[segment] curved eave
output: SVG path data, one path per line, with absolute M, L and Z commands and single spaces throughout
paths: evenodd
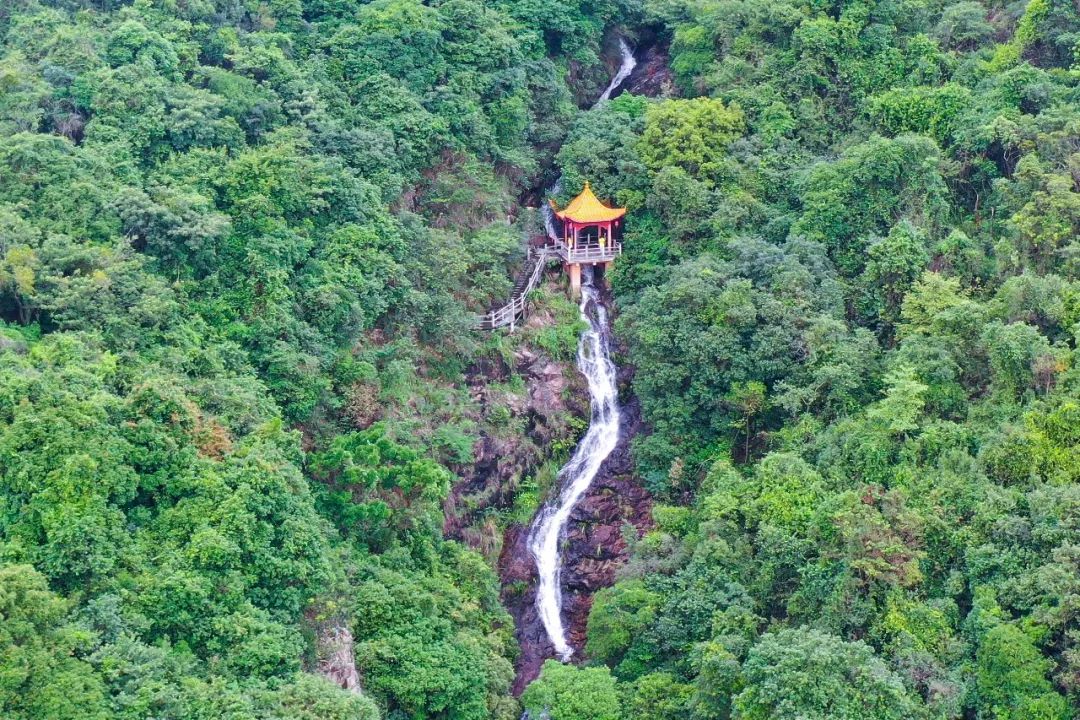
M 625 216 L 626 209 L 609 207 L 598 199 L 592 191 L 590 183 L 586 182 L 581 193 L 568 203 L 566 207 L 560 211 L 553 200 L 549 200 L 556 217 L 564 221 L 569 221 L 575 224 L 582 225 L 610 222 Z
M 555 211 L 556 216 L 561 220 L 567 221 L 568 220 L 577 224 L 588 224 L 611 221 L 624 217 L 626 210 L 623 208 L 608 208 L 609 212 L 603 213 L 598 212 L 594 213 L 581 214 Z

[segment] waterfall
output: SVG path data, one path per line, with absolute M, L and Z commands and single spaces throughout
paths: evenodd
M 610 358 L 610 333 L 606 307 L 601 303 L 592 268 L 584 266 L 580 312 L 587 325 L 579 340 L 577 366 L 587 381 L 590 397 L 591 414 L 589 427 L 568 464 L 562 468 L 557 478 L 562 488 L 558 498 L 543 508 L 534 520 L 529 539 L 529 549 L 537 564 L 538 576 L 536 603 L 539 616 L 559 658 L 564 662 L 570 661 L 573 651 L 567 640 L 561 614 L 562 596 L 560 581 L 562 563 L 560 544 L 572 510 L 594 480 L 603 462 L 617 445 L 619 437 L 619 410 L 617 400 L 616 369 Z M 634 69 L 636 60 L 628 43 L 620 37 L 619 43 L 622 60 L 620 69 L 596 102 L 595 107 L 607 101 Z M 544 204 L 545 228 L 552 239 L 558 239 L 551 208 Z M 548 195 L 558 193 L 561 183 L 559 177 Z
M 571 658 L 572 650 L 567 641 L 561 616 L 562 596 L 560 584 L 561 566 L 560 542 L 567 522 L 574 507 L 590 486 L 603 462 L 616 446 L 619 438 L 619 411 L 617 400 L 616 369 L 610 358 L 607 310 L 600 301 L 591 267 L 584 267 L 580 313 L 589 326 L 581 335 L 578 348 L 578 368 L 587 380 L 591 404 L 591 415 L 588 429 L 569 462 L 558 474 L 563 488 L 556 502 L 548 505 L 540 513 L 534 523 L 529 545 L 538 567 L 537 606 L 541 620 L 560 658 L 565 662 Z
M 616 74 L 592 107 L 595 108 L 609 100 L 612 94 L 629 76 L 636 66 L 637 62 L 632 49 L 625 39 L 619 38 L 619 44 L 621 59 L 621 65 Z M 557 240 L 559 235 L 554 223 L 554 214 L 549 204 L 545 202 L 542 206 L 542 210 L 546 232 L 551 239 Z M 562 179 L 561 175 L 547 192 L 545 196 L 550 197 L 557 195 L 561 192 Z
M 627 79 L 635 67 L 637 63 L 632 50 L 628 43 L 622 37 L 619 40 L 621 59 L 621 65 L 619 70 L 605 90 L 598 99 L 594 107 L 610 99 L 611 94 Z
M 553 209 L 549 203 L 542 203 L 542 209 L 545 231 L 551 241 L 558 241 L 560 234 L 555 224 L 555 217 Z M 557 195 L 561 192 L 562 180 L 561 175 L 546 193 L 547 197 L 552 197 Z

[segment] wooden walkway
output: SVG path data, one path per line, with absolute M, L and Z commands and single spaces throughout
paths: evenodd
M 570 248 L 560 241 L 555 241 L 547 245 L 529 248 L 526 265 L 514 285 L 509 303 L 476 318 L 475 327 L 481 330 L 492 330 L 502 327 L 509 327 L 511 332 L 524 320 L 528 296 L 538 285 L 548 262 L 556 260 L 566 263 L 584 263 L 588 264 L 611 261 L 622 253 L 621 243 L 615 242 L 609 247 L 602 248 L 596 247 Z
M 492 330 L 502 327 L 510 327 L 511 331 L 524 319 L 527 296 L 537 287 L 548 262 L 559 257 L 549 246 L 537 248 L 530 247 L 526 267 L 514 285 L 509 302 L 503 306 L 477 317 L 475 327 L 482 330 Z

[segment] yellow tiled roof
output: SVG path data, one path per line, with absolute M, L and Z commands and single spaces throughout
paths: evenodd
M 602 203 L 595 195 L 590 187 L 590 183 L 586 182 L 583 191 L 576 197 L 560 212 L 554 202 L 550 201 L 557 217 L 580 224 L 594 223 L 611 221 L 621 217 L 626 213 L 626 208 L 613 208 Z

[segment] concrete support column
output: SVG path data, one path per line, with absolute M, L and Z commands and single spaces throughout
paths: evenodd
M 581 293 L 581 266 L 577 263 L 570 263 L 568 267 L 570 279 L 571 292 L 571 296 L 575 299 L 579 298 Z

